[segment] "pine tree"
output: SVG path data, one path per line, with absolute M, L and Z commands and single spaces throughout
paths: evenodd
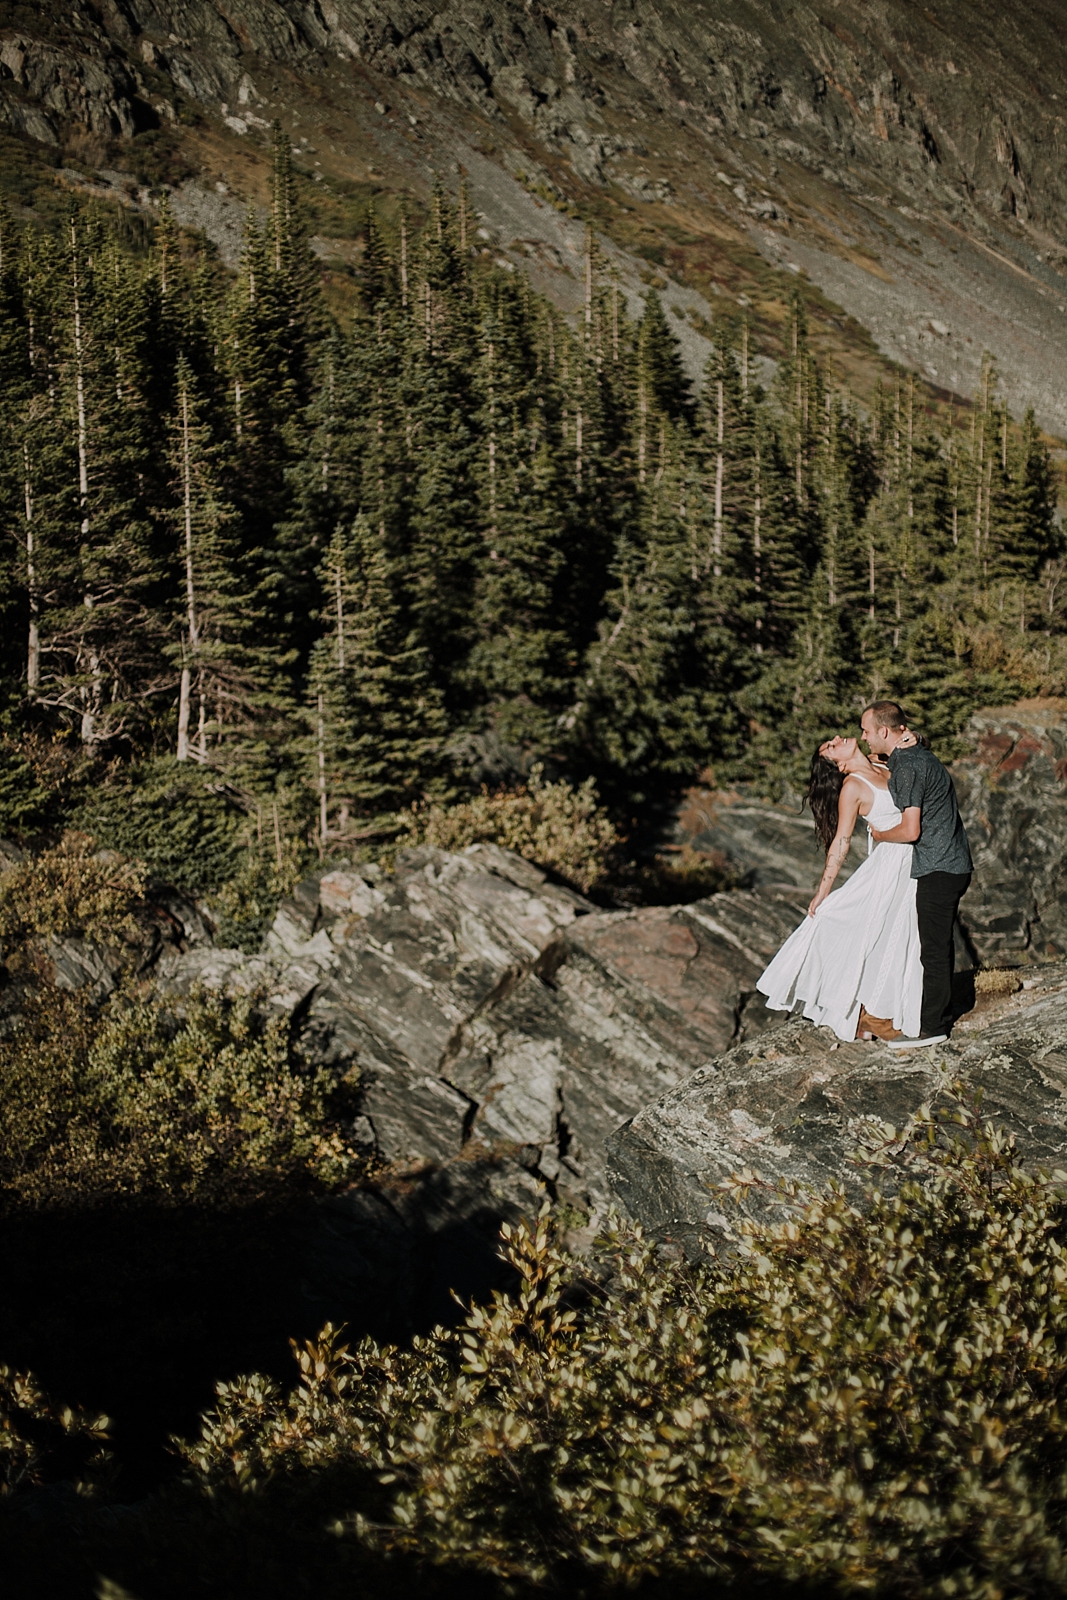
M 482 309 L 477 385 L 482 403 L 474 418 L 480 444 L 477 477 L 482 553 L 472 615 L 474 642 L 464 671 L 471 696 L 485 705 L 496 729 L 505 742 L 546 750 L 569 694 L 568 637 L 559 624 L 559 591 L 566 567 L 567 504 L 570 497 L 563 452 L 550 441 L 537 400 L 533 356 L 521 308 L 509 285 L 495 284 Z
M 33 393 L 25 301 L 17 267 L 17 249 L 8 209 L 0 202 L 0 503 L 6 510 L 0 545 L 0 626 L 4 631 L 0 650 L 0 711 L 23 698 L 26 688 L 39 682 L 39 557 L 35 549 L 33 490 L 24 420 Z
M 64 230 L 64 253 L 53 274 L 36 277 L 35 289 L 51 312 L 51 337 L 32 353 L 42 381 L 27 450 L 35 522 L 52 524 L 41 545 L 49 593 L 40 615 L 42 667 L 37 700 L 76 718 L 83 743 L 91 746 L 132 731 L 162 686 L 162 620 L 155 606 L 151 532 L 137 474 L 145 455 L 145 414 L 130 356 L 134 333 L 143 320 L 144 303 L 125 272 L 116 273 L 99 233 L 73 211 Z M 69 458 L 72 478 L 63 482 Z M 115 300 L 125 300 L 120 316 Z
M 671 325 L 653 294 L 635 324 L 588 234 L 581 304 L 572 324 L 518 277 L 478 259 L 468 198 L 436 189 L 422 230 L 402 211 L 396 263 L 368 210 L 359 314 L 346 332 L 324 317 L 286 137 L 275 127 L 271 206 L 252 215 L 237 277 L 199 256 L 162 202 L 151 255 L 134 260 L 107 230 L 75 211 L 54 245 L 33 237 L 17 248 L 0 216 L 1 716 L 80 734 L 89 749 L 160 748 L 219 767 L 258 796 L 312 775 L 322 844 L 440 784 L 446 734 L 486 734 L 595 773 L 620 804 L 667 794 L 710 760 L 773 786 L 796 778 L 814 740 L 876 693 L 901 694 L 941 736 L 951 737 L 979 698 L 1054 688 L 1066 617 L 1049 456 L 1032 415 L 1013 423 L 987 360 L 974 407 L 934 432 L 914 382 L 881 393 L 867 422 L 828 383 L 811 350 L 798 296 L 771 399 L 753 381 L 746 328 L 721 327 L 699 396 L 690 392 Z
M 464 662 L 473 641 L 470 597 L 475 588 L 484 554 L 477 528 L 475 402 L 470 379 L 479 357 L 472 313 L 450 235 L 448 207 L 439 189 L 422 240 L 422 258 L 405 319 L 405 366 L 400 407 L 405 438 L 408 485 L 406 573 L 407 599 L 439 682 L 446 686 L 453 708 L 466 701 Z
M 310 730 L 307 746 L 318 805 L 320 845 L 347 833 L 352 820 L 374 818 L 442 790 L 442 749 L 448 726 L 439 692 L 431 684 L 429 657 L 413 630 L 406 628 L 390 560 L 372 523 L 361 515 L 348 532 L 336 531 L 320 568 L 322 634 L 312 650 L 307 699 Z
M 178 668 L 176 759 L 209 762 L 231 768 L 254 787 L 267 784 L 278 763 L 272 746 L 286 708 L 284 663 L 265 626 L 266 608 L 257 595 L 254 563 L 241 557 L 237 513 L 225 494 L 223 464 L 203 420 L 194 378 L 188 363 L 180 359 L 176 379 L 176 404 L 169 428 L 168 460 L 171 472 L 171 500 L 165 516 L 175 535 L 175 567 L 180 576 L 175 608 L 176 641 L 167 652 Z

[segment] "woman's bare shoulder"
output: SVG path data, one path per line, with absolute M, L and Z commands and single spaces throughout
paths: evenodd
M 856 774 L 849 774 L 845 776 L 840 793 L 840 800 L 855 800 L 861 803 L 870 796 L 870 790 Z

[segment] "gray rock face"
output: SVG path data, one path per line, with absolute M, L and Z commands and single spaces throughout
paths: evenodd
M 402 853 L 395 876 L 341 870 L 307 882 L 281 908 L 260 956 L 202 946 L 162 958 L 159 981 L 179 993 L 199 984 L 264 991 L 273 1005 L 292 1015 L 300 1048 L 313 1059 L 354 1061 L 365 1085 L 356 1136 L 401 1167 L 446 1163 L 461 1153 L 508 1151 L 539 1176 L 578 1198 L 604 1199 L 603 1143 L 613 1129 L 737 1039 L 757 1033 L 770 1021 L 754 988 L 756 976 L 803 912 L 803 899 L 786 890 L 713 896 L 692 906 L 600 914 L 573 891 L 553 885 L 532 864 L 494 846 L 476 846 L 458 856 L 427 848 Z
M 900 1055 L 877 1043 L 838 1044 L 830 1031 L 796 1019 L 753 1041 L 741 1043 L 639 1114 L 608 1140 L 608 1174 L 613 1193 L 629 1214 L 659 1234 L 716 1247 L 729 1240 L 741 1217 L 781 1217 L 785 1204 L 774 1186 L 783 1180 L 819 1186 L 834 1178 L 858 1194 L 865 1173 L 850 1157 L 859 1144 L 886 1142 L 886 1123 L 899 1130 L 923 1103 L 936 1102 L 956 1079 L 982 1094 L 982 1113 L 1013 1132 L 1027 1165 L 1055 1169 L 1067 1166 L 1067 965 L 1038 968 L 1026 989 L 999 1007 L 999 1014 L 979 1013 L 958 1027 L 947 1046 Z M 720 1186 L 747 1169 L 762 1181 L 746 1186 L 740 1206 Z
M 689 132 L 691 140 L 718 129 L 774 141 L 784 156 L 821 171 L 826 181 L 853 188 L 858 172 L 957 205 L 965 188 L 995 214 L 1005 210 L 1053 224 L 1064 203 L 1062 175 L 1053 154 L 1055 107 L 1033 89 L 1035 74 L 1055 77 L 1063 64 L 1063 43 L 1050 9 L 1030 8 L 1005 54 L 999 8 L 990 0 L 970 0 L 967 25 L 956 28 L 947 64 L 942 23 L 911 8 L 872 8 L 841 0 L 833 32 L 812 13 L 790 12 L 765 0 L 736 0 L 716 7 L 673 4 L 606 7 L 577 0 L 549 8 L 530 0 L 502 0 L 488 8 L 468 0 L 232 0 L 225 8 L 179 0 L 125 0 L 121 6 L 79 9 L 76 43 L 106 72 L 120 50 L 125 71 L 213 106 L 232 98 L 249 65 L 258 71 L 271 62 L 314 75 L 351 61 L 381 77 L 411 84 L 488 116 L 517 115 L 538 140 L 565 153 L 586 180 L 604 180 L 606 162 L 641 143 L 625 132 L 635 112 Z M 669 193 L 658 175 L 622 173 L 633 190 Z M 101 104 L 115 108 L 132 99 L 102 82 Z M 1011 133 L 999 107 L 1011 101 Z
M 952 769 L 975 863 L 974 881 L 961 906 L 961 918 L 974 948 L 984 964 L 1011 964 L 1053 957 L 1067 952 L 1067 700 L 1042 700 L 979 712 L 967 729 L 975 744 L 975 753 L 956 762 Z
M 813 894 L 826 859 L 819 845 L 810 812 L 798 804 L 776 804 L 760 798 L 742 785 L 735 788 L 690 790 L 678 810 L 674 841 L 702 853 L 722 858 L 743 888 L 793 887 Z M 866 833 L 858 828 L 851 853 L 838 876 L 843 882 L 866 855 Z
M 0 91 L 0 122 L 44 144 L 57 145 L 56 127 L 72 120 L 109 139 L 133 137 L 137 126 L 135 103 L 138 87 L 128 68 L 113 52 L 106 40 L 78 41 L 81 48 L 54 45 L 21 33 L 11 33 L 0 39 L 0 79 L 6 80 Z

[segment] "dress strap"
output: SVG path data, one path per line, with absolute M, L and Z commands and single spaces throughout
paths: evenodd
M 856 777 L 866 785 L 873 795 L 876 803 L 879 795 L 888 792 L 879 789 L 859 773 L 851 774 Z M 871 832 L 871 826 L 868 818 L 862 818 L 868 829 L 868 848 L 867 852 L 869 856 L 874 848 L 874 842 Z

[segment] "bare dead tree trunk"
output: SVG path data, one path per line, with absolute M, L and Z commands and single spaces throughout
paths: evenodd
M 345 640 L 342 576 L 340 565 L 335 570 L 337 629 L 337 641 L 338 669 L 343 671 L 345 666 Z
M 406 311 L 408 302 L 407 238 L 406 216 L 402 210 L 400 221 L 400 237 L 401 241 L 400 260 L 400 272 L 402 307 Z
M 37 558 L 31 469 L 28 445 L 23 443 L 26 534 L 26 573 L 29 611 L 27 645 L 27 686 L 31 695 L 35 695 L 40 685 L 39 600 L 36 565 Z
M 754 588 L 758 607 L 762 601 L 762 553 L 761 532 L 762 510 L 761 477 L 761 453 L 757 444 L 755 456 L 755 480 L 753 542 L 754 574 Z M 763 618 L 758 614 L 754 625 L 757 636 L 755 652 L 758 656 L 763 654 L 762 638 Z
M 189 732 L 191 689 L 191 672 L 188 661 L 182 663 L 180 678 L 176 757 L 177 761 L 186 761 L 189 757 Z
M 496 512 L 496 425 L 494 363 L 494 345 L 491 339 L 487 347 L 488 384 L 489 398 L 489 413 L 490 419 L 488 445 L 489 496 L 490 534 L 495 543 L 497 535 Z
M 722 573 L 723 527 L 724 438 L 724 386 L 721 377 L 717 382 L 717 446 L 714 513 L 713 554 L 714 574 L 717 578 Z
M 580 403 L 576 411 L 575 448 L 576 452 L 576 488 L 578 493 L 582 493 L 583 483 L 583 411 Z
M 321 469 L 322 487 L 324 494 L 327 489 L 330 469 L 330 453 L 332 441 L 332 435 L 331 431 L 334 421 L 334 368 L 331 354 L 328 365 L 328 386 L 329 408 L 327 432 L 324 441 Z
M 85 388 L 85 345 L 82 318 L 81 285 L 78 261 L 77 223 L 72 217 L 70 224 L 75 362 L 76 424 L 81 521 L 80 530 L 83 546 L 88 541 L 90 530 L 89 505 L 87 419 Z M 81 739 L 87 745 L 95 741 L 97 718 L 102 698 L 102 674 L 100 658 L 91 644 L 88 651 L 92 688 L 82 690 Z M 94 596 L 87 589 L 83 594 L 83 604 L 87 610 L 92 610 Z
M 200 636 L 196 599 L 194 564 L 192 475 L 188 389 L 184 381 L 181 385 L 179 399 L 182 436 L 182 469 L 185 578 L 186 586 L 188 658 L 183 664 L 180 687 L 177 748 L 177 760 L 182 761 L 189 759 L 189 730 L 191 695 L 191 665 L 199 656 Z
M 320 691 L 317 698 L 317 746 L 319 801 L 319 854 L 321 859 L 324 854 L 327 835 L 328 813 L 325 755 L 325 734 L 323 696 Z

